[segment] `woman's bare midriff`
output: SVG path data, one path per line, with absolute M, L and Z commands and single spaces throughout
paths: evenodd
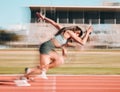
M 52 38 L 51 40 L 52 42 L 55 46 L 56 47 L 58 48 L 62 46 L 61 45 L 56 39 Z

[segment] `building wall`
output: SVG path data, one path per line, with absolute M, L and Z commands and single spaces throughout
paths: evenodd
M 59 23 L 71 23 L 75 24 L 73 23 L 78 24 L 120 24 L 120 11 L 119 7 L 118 9 L 115 10 L 117 11 L 106 9 L 107 10 L 102 9 L 104 10 L 101 10 L 97 9 L 99 10 L 89 9 L 90 10 L 86 9 L 82 9 L 81 11 L 81 8 L 76 10 L 72 10 L 68 9 L 64 10 L 65 9 L 61 10 L 57 10 L 57 9 L 52 10 L 48 10 L 44 9 L 44 13 L 41 8 L 37 10 L 32 9 L 31 12 L 32 13 L 31 20 L 32 23 L 36 22 L 36 18 L 35 13 L 38 12 L 43 12 L 46 16 L 46 17 L 50 18 Z

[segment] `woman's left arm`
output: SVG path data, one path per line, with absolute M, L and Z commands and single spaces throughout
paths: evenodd
M 74 42 L 68 42 L 67 45 L 67 47 L 75 47 L 76 46 Z
M 67 57 L 67 48 L 66 50 L 65 46 L 60 47 L 62 48 L 62 56 Z

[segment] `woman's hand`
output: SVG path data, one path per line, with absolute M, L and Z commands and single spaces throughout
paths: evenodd
M 87 31 L 89 34 L 93 31 L 93 27 L 91 26 L 89 26 L 89 29 L 88 27 Z
M 44 17 L 41 13 L 37 12 L 36 14 L 38 18 L 42 18 L 40 19 L 44 20 L 45 16 Z
M 40 21 L 40 19 L 44 20 L 49 23 L 51 24 L 59 30 L 63 27 L 62 26 L 51 19 L 46 17 L 40 13 L 38 12 L 36 12 L 36 14 L 39 19 Z

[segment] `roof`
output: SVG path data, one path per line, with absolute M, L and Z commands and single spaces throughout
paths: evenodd
M 54 9 L 59 10 L 74 10 L 72 11 L 77 10 L 93 10 L 97 11 L 95 10 L 99 11 L 97 10 L 107 11 L 105 10 L 110 11 L 108 10 L 113 11 L 120 11 L 120 6 L 43 6 L 33 5 L 28 7 L 32 10 L 36 10 L 42 8 L 47 9 L 45 10 L 50 10 Z

